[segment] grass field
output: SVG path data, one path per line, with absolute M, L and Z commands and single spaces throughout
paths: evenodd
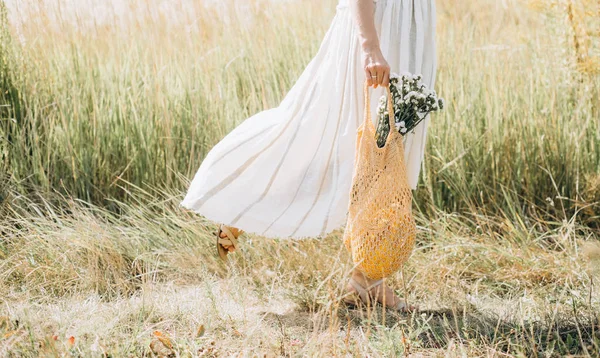
M 365 311 L 349 310 L 338 303 L 352 265 L 336 231 L 323 240 L 269 240 L 255 236 L 244 236 L 242 249 L 225 265 L 216 257 L 212 234 L 216 225 L 177 207 L 189 180 L 210 148 L 239 122 L 258 111 L 277 105 L 316 51 L 335 13 L 336 0 L 150 1 L 3 0 L 0 34 L 0 339 L 0 356 L 101 356 L 120 357 L 165 356 L 372 356 L 527 357 L 600 356 L 600 37 L 600 2 L 587 0 L 502 0 L 437 1 L 439 69 L 436 89 L 447 101 L 447 109 L 432 119 L 422 177 L 413 205 L 419 228 L 418 245 L 403 272 L 388 279 L 398 292 L 425 310 L 415 315 L 400 315 L 375 308 Z

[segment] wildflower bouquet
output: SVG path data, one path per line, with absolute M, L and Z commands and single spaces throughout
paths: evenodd
M 444 100 L 437 97 L 436 91 L 428 89 L 426 85 L 421 82 L 422 75 L 412 75 L 407 73 L 402 75 L 401 77 L 396 74 L 391 74 L 390 79 L 390 89 L 394 106 L 395 122 L 396 129 L 400 134 L 404 135 L 415 128 L 429 113 L 444 109 Z M 380 100 L 378 107 L 378 123 L 376 133 L 376 138 L 378 147 L 383 147 L 390 129 L 389 127 L 387 101 L 387 95 L 383 95 Z

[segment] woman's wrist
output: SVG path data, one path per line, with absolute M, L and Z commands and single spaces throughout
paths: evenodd
M 365 54 L 374 55 L 380 54 L 381 50 L 378 41 L 366 41 L 362 43 L 362 49 Z

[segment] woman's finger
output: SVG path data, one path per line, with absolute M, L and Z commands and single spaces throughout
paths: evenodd
M 385 72 L 381 69 L 378 69 L 377 74 L 377 82 L 375 82 L 379 85 L 383 85 L 384 73 Z
M 375 89 L 378 85 L 379 84 L 377 80 L 378 76 L 378 71 L 376 67 L 372 67 L 370 70 L 370 77 L 372 85 L 373 85 Z
M 390 74 L 389 71 L 386 71 L 383 78 L 381 86 L 382 85 L 384 87 L 388 87 L 389 85 L 389 78 Z
M 370 69 L 366 69 L 365 72 L 368 86 L 372 86 L 373 84 L 373 80 L 371 76 L 372 76 L 371 71 Z

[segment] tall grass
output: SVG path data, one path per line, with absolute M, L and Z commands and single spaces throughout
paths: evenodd
M 9 149 L 11 161 L 9 168 L 15 182 L 62 190 L 94 202 L 114 197 L 122 198 L 125 192 L 116 185 L 122 180 L 134 183 L 184 189 L 179 175 L 190 176 L 213 144 L 242 119 L 257 111 L 275 105 L 319 44 L 313 40 L 321 34 L 323 26 L 316 26 L 310 11 L 300 11 L 300 4 L 284 6 L 258 1 L 244 6 L 231 1 L 227 7 L 205 6 L 200 3 L 180 2 L 189 6 L 177 13 L 177 19 L 151 16 L 152 3 L 138 1 L 130 9 L 140 17 L 126 25 L 117 21 L 96 27 L 82 29 L 74 24 L 54 24 L 53 19 L 42 12 L 29 14 L 19 36 L 27 43 L 15 45 L 24 59 L 11 70 L 24 74 L 16 86 L 28 95 L 22 101 L 27 110 L 22 120 L 25 125 L 16 123 L 8 129 L 16 139 Z M 47 29 L 47 34 L 39 38 L 39 28 Z M 290 11 L 299 15 L 292 18 L 285 15 Z M 278 25 L 264 29 L 266 22 Z M 31 126 L 31 133 L 22 129 Z M 316 1 L 308 6 L 314 9 Z
M 191 1 L 128 1 L 5 0 L 0 26 L 0 345 L 0 356 L 150 356 L 158 343 L 153 331 L 161 330 L 174 346 L 164 356 L 393 356 L 562 356 L 570 354 L 597 356 L 600 349 L 600 298 L 597 287 L 600 250 L 597 246 L 600 196 L 600 80 L 592 62 L 598 56 L 593 17 L 580 21 L 594 3 L 574 0 L 498 1 L 488 0 L 466 1 L 438 0 L 439 75 L 436 88 L 447 101 L 447 109 L 432 119 L 421 181 L 414 202 L 419 231 L 418 245 L 402 273 L 409 291 L 400 293 L 426 310 L 421 315 L 403 316 L 371 308 L 365 311 L 349 311 L 339 305 L 351 264 L 336 232 L 321 240 L 286 241 L 244 236 L 241 247 L 226 267 L 214 255 L 213 223 L 177 208 L 184 189 L 208 150 L 239 122 L 260 110 L 276 106 L 314 54 L 334 14 L 335 1 Z M 393 287 L 403 287 L 398 274 L 387 281 Z
M 56 13 L 52 6 L 59 0 L 43 2 L 41 11 L 29 11 L 21 4 L 17 14 L 24 19 L 13 26 L 14 41 L 3 41 L 3 57 L 19 55 L 19 61 L 3 62 L 10 74 L 8 107 L 4 107 L 3 132 L 11 140 L 3 145 L 4 161 L 13 185 L 22 192 L 33 189 L 58 190 L 95 203 L 106 203 L 109 198 L 127 199 L 127 183 L 165 188 L 183 192 L 187 184 L 181 178 L 190 178 L 209 149 L 240 121 L 258 111 L 277 105 L 314 53 L 334 13 L 335 1 L 284 2 L 255 1 L 212 4 L 179 1 L 163 14 L 146 1 L 132 2 L 127 15 L 109 17 L 98 24 Z M 568 21 L 556 21 L 555 27 L 545 26 L 539 15 L 521 2 L 510 2 L 504 7 L 492 1 L 454 3 L 438 1 L 439 71 L 437 89 L 449 102 L 447 110 L 434 118 L 428 140 L 425 170 L 416 202 L 423 211 L 429 208 L 564 220 L 577 213 L 592 225 L 597 225 L 598 175 L 600 171 L 599 76 L 579 72 L 568 65 L 574 57 Z M 566 29 L 558 35 L 550 29 Z M 561 50 L 555 47 L 560 41 L 565 44 Z

